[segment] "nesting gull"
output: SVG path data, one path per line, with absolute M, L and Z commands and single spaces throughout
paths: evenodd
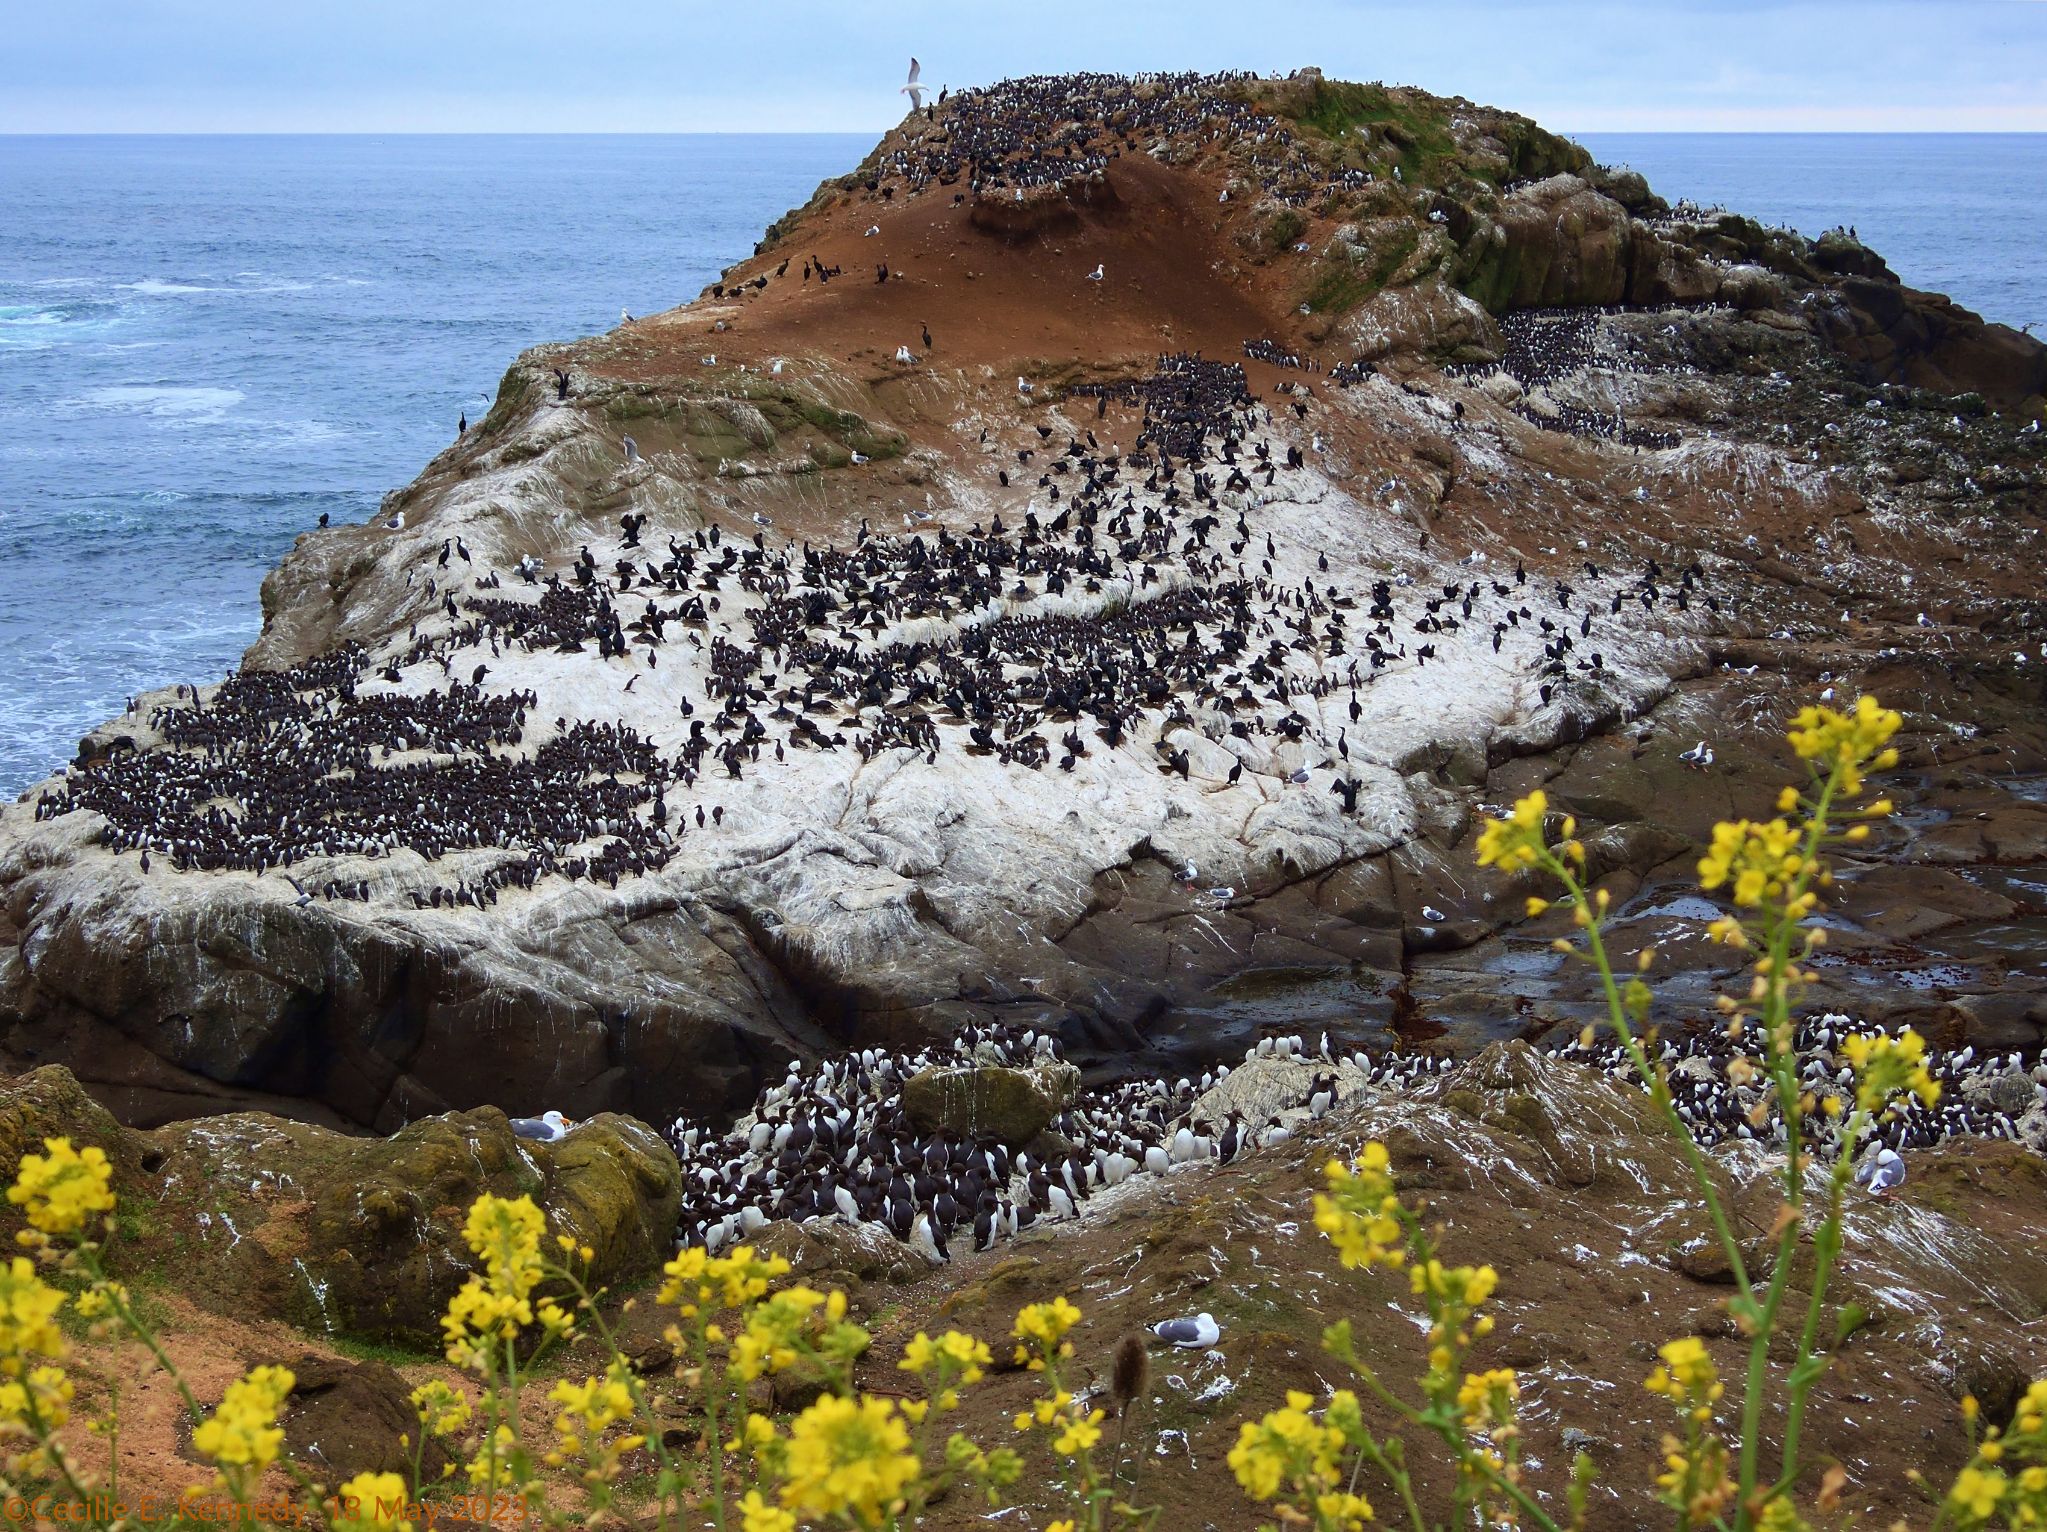
M 1163 1321 L 1151 1327 L 1153 1335 L 1159 1339 L 1180 1348 L 1205 1350 L 1214 1346 L 1220 1338 L 1220 1327 L 1209 1312 L 1204 1312 L 1193 1318 L 1179 1318 Z
M 1881 1197 L 1887 1195 L 1905 1180 L 1905 1165 L 1900 1155 L 1887 1146 L 1878 1150 L 1874 1157 L 1864 1163 L 1855 1173 L 1856 1182 L 1867 1186 L 1871 1193 Z
M 549 1109 L 537 1118 L 510 1118 L 510 1124 L 517 1137 L 544 1142 L 555 1142 L 565 1137 L 573 1125 L 560 1111 Z

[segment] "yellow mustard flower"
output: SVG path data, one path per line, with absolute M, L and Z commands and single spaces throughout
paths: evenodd
M 1841 792 L 1849 796 L 1860 794 L 1864 770 L 1888 770 L 1897 764 L 1898 752 L 1888 744 L 1903 723 L 1899 713 L 1883 708 L 1872 696 L 1862 695 L 1848 714 L 1823 706 L 1809 706 L 1799 711 L 1787 736 L 1795 752 L 1822 771 L 1839 770 Z
M 1314 1222 L 1336 1249 L 1346 1269 L 1366 1268 L 1381 1264 L 1397 1267 L 1404 1263 L 1403 1228 L 1397 1216 L 1399 1204 L 1390 1169 L 1390 1157 L 1384 1144 L 1373 1140 L 1351 1164 L 1334 1159 L 1324 1167 L 1328 1193 L 1315 1195 Z
M 41 1279 L 30 1257 L 16 1255 L 0 1272 L 0 1375 L 19 1376 L 25 1359 L 39 1357 L 58 1359 L 65 1355 L 65 1343 L 54 1318 L 64 1303 L 64 1294 Z
M 1049 1302 L 1029 1305 L 1018 1312 L 1012 1332 L 1019 1339 L 1034 1340 L 1045 1346 L 1056 1345 L 1081 1319 L 1080 1311 L 1061 1295 Z
M 466 1466 L 466 1475 L 472 1486 L 501 1485 L 508 1483 L 510 1463 L 519 1446 L 518 1437 L 509 1424 L 500 1424 L 493 1433 L 488 1434 L 481 1442 L 476 1453 Z
M 269 1364 L 254 1369 L 228 1387 L 219 1408 L 193 1432 L 193 1446 L 202 1454 L 220 1465 L 261 1470 L 276 1459 L 284 1435 L 276 1420 L 296 1381 L 291 1370 Z
M 1996 1512 L 2010 1485 L 2007 1477 L 2001 1470 L 1970 1465 L 1961 1471 L 1949 1493 L 1946 1508 L 1964 1526 L 1980 1525 L 1988 1521 Z
M 686 1316 L 696 1315 L 701 1309 L 738 1309 L 758 1301 L 766 1295 L 769 1283 L 792 1269 L 786 1259 L 772 1255 L 763 1256 L 751 1246 L 739 1245 L 723 1256 L 713 1256 L 701 1247 L 685 1248 L 663 1266 L 664 1284 L 657 1294 L 657 1303 L 676 1306 Z
M 1511 1422 L 1519 1392 L 1517 1375 L 1512 1368 L 1500 1368 L 1466 1375 L 1457 1395 L 1458 1410 L 1468 1430 L 1479 1430 Z
M 798 1520 L 793 1513 L 766 1500 L 757 1488 L 747 1492 L 738 1506 L 743 1532 L 795 1532 Z
M 486 1277 L 493 1291 L 524 1298 L 542 1277 L 541 1239 L 545 1228 L 545 1216 L 528 1195 L 509 1200 L 485 1193 L 471 1205 L 463 1231 L 470 1250 L 484 1262 Z
M 1063 1456 L 1072 1457 L 1092 1449 L 1099 1441 L 1101 1434 L 1100 1423 L 1105 1413 L 1097 1408 L 1085 1416 L 1069 1415 L 1064 1419 L 1063 1427 L 1052 1443 L 1054 1451 Z
M 341 1485 L 334 1498 L 334 1513 L 328 1521 L 334 1532 L 411 1532 L 414 1522 L 404 1517 L 409 1497 L 405 1480 L 395 1472 L 365 1472 L 358 1474 Z
M 2038 1433 L 2047 1428 L 2047 1379 L 2031 1382 L 2015 1412 L 2011 1432 L 2030 1434 Z
M 1301 1390 L 1288 1391 L 1286 1405 L 1255 1422 L 1244 1422 L 1226 1460 L 1239 1484 L 1251 1498 L 1263 1502 L 1286 1496 L 1312 1500 L 1339 1490 L 1339 1467 L 1347 1444 L 1344 1430 L 1314 1417 L 1312 1397 Z M 1361 1520 L 1371 1515 L 1369 1505 L 1361 1502 L 1347 1510 Z
M 1716 824 L 1708 851 L 1698 864 L 1701 887 L 1710 893 L 1726 886 L 1735 905 L 1753 909 L 1782 898 L 1793 880 L 1817 870 L 1817 864 L 1805 856 L 1799 829 L 1780 818 L 1758 823 L 1744 820 Z M 1796 913 L 1802 917 L 1816 901 L 1808 893 L 1799 900 L 1807 905 Z
M 29 1226 L 44 1235 L 76 1234 L 91 1216 L 112 1211 L 117 1203 L 110 1186 L 111 1167 L 103 1150 L 92 1145 L 79 1152 L 67 1137 L 45 1138 L 44 1153 L 23 1155 L 15 1182 L 7 1190 L 7 1201 L 22 1207 Z
M 784 1370 L 795 1362 L 804 1344 L 813 1313 L 825 1307 L 826 1295 L 804 1286 L 793 1286 L 773 1294 L 748 1312 L 743 1331 L 734 1339 L 731 1350 L 731 1368 L 735 1376 L 745 1381 Z
M 1854 1034 L 1842 1039 L 1842 1049 L 1857 1077 L 1857 1106 L 1872 1113 L 1886 1108 L 1895 1098 L 1910 1094 L 1929 1107 L 1937 1103 L 1941 1088 L 1939 1082 L 1933 1080 L 1925 1062 L 1925 1039 L 1908 1027 L 1895 1037 L 1883 1034 Z
M 911 1452 L 909 1431 L 890 1400 L 866 1396 L 855 1398 L 825 1395 L 800 1414 L 789 1427 L 781 1501 L 800 1518 L 845 1518 L 870 1527 L 895 1514 L 921 1467 Z
M 921 1330 L 906 1347 L 898 1369 L 923 1375 L 937 1369 L 942 1376 L 950 1376 L 965 1384 L 977 1382 L 983 1377 L 985 1368 L 993 1363 L 990 1348 L 977 1338 L 959 1331 L 947 1331 L 935 1341 Z
M 67 1422 L 75 1388 L 72 1381 L 61 1368 L 46 1364 L 31 1368 L 23 1379 L 0 1382 L 0 1428 L 32 1423 L 46 1432 L 55 1430 Z
M 632 1417 L 635 1407 L 622 1361 L 615 1360 L 603 1376 L 589 1376 L 579 1383 L 565 1379 L 556 1383 L 546 1397 L 562 1409 L 554 1424 L 566 1450 L 573 1451 L 584 1441 L 594 1439 L 610 1427 Z
M 1537 866 L 1544 848 L 1543 829 L 1548 807 L 1546 793 L 1537 790 L 1518 800 L 1506 817 L 1489 820 L 1481 830 L 1477 844 L 1477 861 L 1480 866 L 1496 866 L 1503 874 Z M 1566 836 L 1572 832 L 1567 822 Z
M 471 1408 L 467 1397 L 443 1380 L 435 1379 L 414 1389 L 409 1397 L 425 1432 L 430 1436 L 443 1437 L 453 1434 L 471 1419 Z

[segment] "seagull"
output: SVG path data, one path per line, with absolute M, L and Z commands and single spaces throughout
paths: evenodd
M 640 461 L 640 455 L 635 441 L 630 435 L 623 437 L 623 446 L 628 462 Z
M 1678 757 L 1682 763 L 1703 769 L 1712 765 L 1714 757 L 1713 752 L 1701 739 L 1691 749 L 1681 752 Z
M 1220 1327 L 1210 1313 L 1204 1312 L 1193 1318 L 1180 1318 L 1163 1321 L 1150 1327 L 1154 1336 L 1179 1348 L 1205 1350 L 1214 1346 L 1220 1338 Z
M 1905 1166 L 1901 1157 L 1891 1148 L 1885 1147 L 1855 1172 L 1856 1183 L 1865 1185 L 1874 1196 L 1884 1197 L 1905 1180 Z
M 565 1138 L 573 1125 L 559 1110 L 548 1110 L 537 1118 L 512 1118 L 509 1123 L 517 1137 L 544 1142 L 553 1142 Z
M 917 58 L 911 57 L 907 82 L 898 89 L 900 93 L 910 96 L 913 111 L 922 111 L 924 89 L 920 84 L 921 66 Z
M 627 309 L 622 308 L 621 313 L 621 324 L 629 324 L 633 322 L 633 317 Z
M 393 531 L 402 530 L 404 526 L 404 513 L 400 512 L 395 514 L 384 523 L 385 529 Z
M 916 360 L 915 356 L 907 345 L 899 345 L 895 354 L 895 359 L 898 363 L 909 364 L 914 364 Z
M 1190 885 L 1197 881 L 1198 871 L 1196 864 L 1190 859 L 1185 864 L 1179 874 L 1181 881 Z
M 1087 280 L 1099 282 L 1104 280 L 1104 267 L 1102 263 L 1098 263 L 1094 270 L 1087 275 Z
M 1433 924 L 1440 924 L 1448 918 L 1444 913 L 1430 905 L 1424 904 L 1420 910 L 1423 918 Z

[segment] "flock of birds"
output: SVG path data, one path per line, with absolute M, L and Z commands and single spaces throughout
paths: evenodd
M 1294 208 L 1316 207 L 1330 216 L 1379 179 L 1370 166 L 1307 144 L 1286 121 L 1252 104 L 1249 72 L 1037 75 L 961 92 L 940 91 L 929 105 L 918 59 L 911 58 L 908 81 L 898 89 L 910 98 L 916 123 L 877 157 L 864 182 L 867 192 L 891 202 L 899 189 L 911 196 L 952 188 L 955 205 L 972 196 L 1022 201 L 1034 191 L 1101 174 L 1123 155 L 1222 146 L 1233 152 L 1241 179 L 1255 184 L 1259 198 Z M 1375 141 L 1365 132 L 1351 142 L 1368 153 Z M 1403 175 L 1396 162 L 1389 173 L 1396 183 Z
M 1196 1104 L 1233 1072 L 1222 1065 L 1196 1078 L 1132 1080 L 1083 1092 L 1033 1147 L 920 1128 L 902 1102 L 905 1082 L 923 1070 L 982 1066 L 1025 1068 L 1061 1057 L 1056 1039 L 1027 1028 L 985 1026 L 907 1055 L 870 1047 L 809 1070 L 797 1062 L 726 1135 L 684 1118 L 669 1131 L 686 1187 L 677 1239 L 717 1251 L 779 1220 L 828 1219 L 875 1228 L 940 1262 L 962 1241 L 981 1251 L 1036 1224 L 1078 1218 L 1089 1196 L 1137 1178 L 1174 1174 L 1181 1166 L 1223 1164 L 1282 1143 L 1363 1091 L 1410 1093 L 1445 1080 L 1455 1065 L 1446 1054 L 1336 1049 L 1325 1033 L 1312 1049 L 1298 1036 L 1265 1036 L 1244 1057 L 1299 1060 L 1292 1098 L 1259 1097 L 1271 1107 L 1262 1121 Z M 1944 1087 L 1936 1106 L 1907 1102 L 1865 1142 L 1857 1180 L 1880 1195 L 1903 1183 L 1906 1151 L 1965 1137 L 2020 1139 L 2047 1131 L 2047 1059 L 1964 1049 L 1932 1057 L 1930 1070 Z M 1703 1146 L 1743 1139 L 1782 1148 L 1789 1140 L 1767 1081 L 1727 1067 L 1738 1056 L 1756 1058 L 1762 1039 L 1752 1031 L 1739 1044 L 1721 1028 L 1661 1036 L 1650 1045 L 1680 1115 Z M 1854 1090 L 1843 1041 L 1880 1030 L 1831 1012 L 1801 1021 L 1795 1034 L 1801 1082 L 1817 1093 Z M 1647 1089 L 1624 1049 L 1611 1037 L 1549 1045 L 1552 1054 L 1599 1071 L 1621 1088 Z M 1816 1114 L 1803 1120 L 1810 1141 L 1823 1156 L 1837 1152 L 1838 1121 Z
M 1928 1054 L 1928 1072 L 1941 1087 L 1938 1101 L 1930 1107 L 1910 1097 L 1873 1129 L 1873 1143 L 1892 1152 L 1935 1147 L 1957 1138 L 1988 1138 L 2020 1141 L 2047 1123 L 2026 1124 L 2027 1114 L 2047 1107 L 2047 1055 L 1981 1051 L 1972 1046 Z M 1666 1072 L 1675 1108 L 1700 1143 L 1710 1146 L 1734 1139 L 1780 1148 L 1788 1145 L 1788 1127 L 1776 1109 L 1774 1087 L 1764 1075 L 1735 1079 L 1727 1067 L 1734 1058 L 1760 1059 L 1762 1042 L 1753 1022 L 1739 1043 L 1720 1027 L 1662 1037 L 1653 1060 Z M 1832 1093 L 1852 1102 L 1855 1082 L 1842 1046 L 1848 1037 L 1880 1031 L 1837 1012 L 1800 1019 L 1794 1031 L 1801 1084 L 1818 1098 Z M 1636 1071 L 1619 1042 L 1604 1037 L 1587 1044 L 1576 1038 L 1558 1049 L 1563 1056 L 1599 1069 L 1615 1080 L 1638 1082 Z M 1825 1148 L 1839 1124 L 1822 1116 L 1801 1119 L 1808 1135 Z
M 1053 1152 L 1013 1149 L 996 1139 L 920 1130 L 902 1101 L 904 1083 L 923 1070 L 974 1067 L 1026 1068 L 1063 1057 L 1056 1039 L 1033 1029 L 998 1025 L 968 1027 L 954 1038 L 907 1055 L 869 1047 L 806 1071 L 799 1062 L 723 1137 L 691 1119 L 678 1119 L 668 1135 L 682 1165 L 685 1193 L 677 1238 L 716 1251 L 780 1219 L 833 1218 L 877 1227 L 934 1260 L 949 1260 L 952 1245 L 963 1238 L 980 1251 L 1041 1221 L 1071 1219 L 1094 1192 L 1186 1164 L 1232 1161 L 1245 1152 L 1283 1142 L 1292 1130 L 1275 1120 L 1252 1126 L 1233 1113 L 1213 1131 L 1188 1121 L 1188 1109 L 1199 1095 L 1229 1077 L 1228 1066 L 1172 1082 L 1144 1078 L 1085 1093 L 1048 1125 Z M 1360 1053 L 1352 1062 L 1389 1088 L 1406 1087 L 1449 1067 L 1449 1059 L 1411 1053 L 1373 1062 Z M 1335 1105 L 1337 1061 L 1324 1038 L 1321 1062 L 1330 1067 L 1302 1097 L 1319 1116 Z M 1301 1039 L 1265 1038 L 1252 1053 L 1301 1055 Z
M 1015 523 L 997 513 L 960 534 L 911 511 L 899 536 L 862 524 L 846 547 L 727 535 L 716 523 L 655 542 L 646 514 L 625 514 L 612 545 L 551 566 L 531 557 L 484 574 L 461 537 L 447 539 L 409 575 L 424 608 L 395 652 L 374 655 L 352 644 L 284 671 L 241 671 L 208 696 L 182 686 L 147 719 L 162 741 L 80 764 L 36 800 L 39 820 L 91 811 L 107 847 L 183 869 L 264 872 L 318 863 L 292 879 L 297 899 L 372 899 L 388 887 L 420 907 L 480 908 L 548 876 L 617 883 L 665 867 L 686 835 L 723 825 L 726 798 L 798 753 L 989 755 L 1014 768 L 1070 770 L 1097 751 L 1138 750 L 1163 772 L 1192 780 L 1201 754 L 1219 792 L 1263 771 L 1356 809 L 1361 781 L 1351 763 L 1364 692 L 1387 667 L 1424 667 L 1454 644 L 1480 647 L 1525 674 L 1540 706 L 1605 669 L 1603 637 L 1704 599 L 1702 568 L 1613 570 L 1588 560 L 1567 574 L 1470 577 L 1419 586 L 1406 574 L 1350 589 L 1331 568 L 1332 546 L 1284 549 L 1256 512 L 1307 459 L 1287 428 L 1310 420 L 1317 401 L 1298 383 L 1269 405 L 1253 397 L 1241 365 L 1175 353 L 1141 381 L 1075 385 L 1064 401 L 1091 425 L 1032 402 L 994 477 L 1029 497 Z M 683 693 L 668 724 L 538 717 L 535 691 L 491 684 L 510 656 L 593 651 L 626 692 L 667 658 Z M 476 852 L 452 884 L 377 875 L 400 849 L 433 863 L 452 852 Z M 1199 736 L 1221 743 L 1229 764 L 1191 746 Z M 1133 436 L 1126 451 L 1095 426 Z
M 1599 320 L 1626 311 L 1621 308 L 1518 309 L 1498 318 L 1506 349 L 1498 362 L 1458 364 L 1445 369 L 1448 375 L 1472 382 L 1498 372 L 1511 376 L 1524 392 L 1512 406 L 1520 417 L 1541 429 L 1633 447 L 1663 450 L 1678 445 L 1678 435 L 1632 424 L 1623 412 L 1594 410 L 1552 398 L 1539 408 L 1529 396 L 1594 365 L 1602 374 L 1645 373 L 1654 369 L 1643 357 L 1616 345 L 1613 331 Z

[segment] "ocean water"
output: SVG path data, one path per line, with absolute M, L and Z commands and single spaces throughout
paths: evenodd
M 15 793 L 68 760 L 80 735 L 147 686 L 218 678 L 258 632 L 260 578 L 319 515 L 362 520 L 451 437 L 459 414 L 480 417 L 508 361 L 527 345 L 583 335 L 688 298 L 750 248 L 762 227 L 866 152 L 864 136 L 239 138 L 0 138 L 0 571 L 0 792 Z M 1590 136 L 1582 140 L 1604 160 L 1634 164 L 1663 195 L 1717 203 L 1812 233 L 1851 222 L 1906 281 L 1943 291 L 2003 322 L 2047 321 L 2047 138 Z
M 865 154 L 866 137 L 751 135 L 615 137 L 0 137 L 0 604 L 0 791 L 11 795 L 69 760 L 81 735 L 147 686 L 219 678 L 258 632 L 260 579 L 323 511 L 338 522 L 365 518 L 453 436 L 459 416 L 479 419 L 513 355 L 536 343 L 586 335 L 689 298 L 750 249 L 764 226 Z

